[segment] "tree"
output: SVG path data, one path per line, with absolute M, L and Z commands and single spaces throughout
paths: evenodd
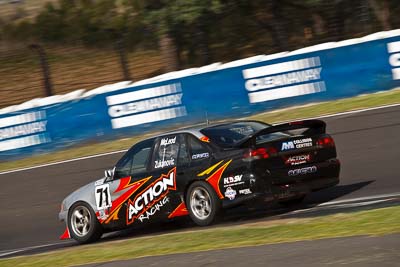
M 207 25 L 211 16 L 220 12 L 222 5 L 219 0 L 176 0 L 172 1 L 160 0 L 132 0 L 127 2 L 138 11 L 148 27 L 154 31 L 158 37 L 160 49 L 164 59 L 167 61 L 166 68 L 167 71 L 172 71 L 179 68 L 180 58 L 182 47 L 186 42 L 182 40 L 187 33 L 184 29 L 191 29 L 189 38 L 196 41 L 197 47 L 199 51 L 198 53 L 203 60 L 199 64 L 206 64 L 210 62 L 209 53 Z M 193 52 L 193 46 L 188 48 Z

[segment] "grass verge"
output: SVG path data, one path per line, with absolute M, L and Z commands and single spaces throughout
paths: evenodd
M 290 120 L 319 116 L 360 109 L 385 105 L 400 103 L 400 89 L 394 89 L 394 90 L 366 95 L 361 95 L 356 97 L 327 102 L 314 104 L 305 106 L 296 107 L 258 114 L 250 117 L 252 119 L 273 123 Z M 106 142 L 80 146 L 55 152 L 49 154 L 39 155 L 19 160 L 0 163 L 0 171 L 10 170 L 20 168 L 55 162 L 75 158 L 114 151 L 127 149 L 143 137 L 141 136 Z
M 218 228 L 137 238 L 76 247 L 48 253 L 31 256 L 26 256 L 0 260 L 0 266 L 8 267 L 29 266 L 72 266 L 93 263 L 130 259 L 152 255 L 160 255 L 176 253 L 183 253 L 227 248 L 277 243 L 338 237 L 344 237 L 362 235 L 380 235 L 400 233 L 400 206 L 372 210 L 338 214 L 315 218 L 271 221 L 253 223 L 237 226 L 218 227 Z

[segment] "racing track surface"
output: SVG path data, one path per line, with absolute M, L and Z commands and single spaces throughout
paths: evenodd
M 1 212 L 0 229 L 0 251 L 11 250 L 27 247 L 58 243 L 70 244 L 69 241 L 61 241 L 57 239 L 64 230 L 65 226 L 58 221 L 58 213 L 61 201 L 64 197 L 75 189 L 102 176 L 104 169 L 111 167 L 122 154 L 109 155 L 10 173 L 0 174 L 1 187 L 0 192 L 0 208 Z M 342 163 L 341 181 L 338 186 L 312 194 L 306 198 L 306 204 L 327 202 L 327 201 L 391 193 L 396 193 L 400 191 L 400 106 L 396 106 L 368 111 L 324 118 L 328 125 L 328 132 L 332 134 L 336 143 L 339 157 Z M 264 215 L 265 220 L 269 216 Z M 166 231 L 170 231 L 167 226 Z

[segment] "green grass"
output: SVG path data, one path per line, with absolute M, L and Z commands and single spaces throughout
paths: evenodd
M 0 266 L 8 267 L 29 266 L 69 266 L 100 262 L 130 259 L 152 255 L 193 252 L 236 247 L 249 246 L 306 240 L 364 235 L 373 236 L 400 233 L 400 206 L 366 211 L 332 215 L 314 218 L 271 221 L 252 223 L 236 226 L 223 226 L 211 229 L 184 232 L 153 236 L 75 247 L 33 256 L 26 256 L 0 260 Z
M 273 112 L 264 113 L 252 116 L 250 117 L 253 119 L 271 122 L 276 122 L 304 118 L 314 117 L 320 115 L 326 115 L 343 112 L 367 108 L 400 103 L 400 89 L 395 89 L 393 90 L 380 92 L 372 94 L 362 95 L 350 98 L 347 98 L 339 100 L 320 103 L 313 104 L 301 107 L 290 108 Z
M 259 114 L 248 118 L 254 119 L 272 123 L 289 120 L 293 120 L 298 119 L 347 111 L 398 103 L 400 103 L 400 89 L 393 90 L 372 94 L 359 96 L 335 101 L 320 103 L 304 106 L 285 109 Z M 82 145 L 64 150 L 36 156 L 14 161 L 0 163 L 0 171 L 8 170 L 32 166 L 86 156 L 113 151 L 123 150 L 128 148 L 144 137 L 140 136 L 107 142 Z

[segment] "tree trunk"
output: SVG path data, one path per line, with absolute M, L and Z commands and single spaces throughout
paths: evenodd
M 264 6 L 264 10 L 259 10 L 258 6 L 253 6 L 255 13 L 255 19 L 258 24 L 262 27 L 269 31 L 275 47 L 277 51 L 285 51 L 289 50 L 288 39 L 288 29 L 286 28 L 286 24 L 284 15 L 279 4 L 279 1 L 274 0 L 272 1 L 267 1 Z
M 161 56 L 164 63 L 164 68 L 166 72 L 169 72 L 178 70 L 177 50 L 176 47 L 174 40 L 172 39 L 168 33 L 163 33 L 159 38 L 159 45 L 161 52 Z
M 384 31 L 391 30 L 392 28 L 390 24 L 390 13 L 389 9 L 388 2 L 387 0 L 381 0 L 380 3 L 382 4 L 378 4 L 376 0 L 369 0 L 369 3 L 376 17 L 380 23 Z

